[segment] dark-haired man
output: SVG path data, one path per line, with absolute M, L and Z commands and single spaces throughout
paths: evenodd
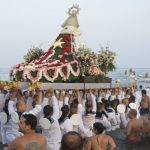
M 71 131 L 63 135 L 61 142 L 61 150 L 82 150 L 83 148 L 83 142 L 82 138 L 80 134 L 74 131 Z
M 59 150 L 60 148 L 61 136 L 61 132 L 59 124 L 57 118 L 55 120 L 55 107 L 53 108 L 52 106 L 48 105 L 46 105 L 43 110 L 44 116 L 45 118 L 49 120 L 51 125 L 49 129 L 44 129 L 43 127 L 42 132 L 42 134 L 46 137 L 47 143 L 47 149 L 50 150 Z
M 104 134 L 106 128 L 102 125 L 102 123 L 97 122 L 93 124 L 93 131 L 95 134 L 95 136 L 90 137 L 84 145 L 84 150 L 104 150 L 108 149 L 110 150 L 114 150 L 116 149 L 116 145 L 113 139 L 113 138 L 108 135 Z
M 35 145 L 33 144 L 31 143 L 39 143 L 35 146 L 39 148 L 36 148 L 40 150 L 45 150 L 46 148 L 46 140 L 44 136 L 40 134 L 36 134 L 35 131 L 37 123 L 37 119 L 34 115 L 30 114 L 26 114 L 22 116 L 19 124 L 19 129 L 23 134 L 24 132 L 24 135 L 15 139 L 10 145 L 9 144 L 8 150 L 23 150 L 28 149 L 26 148 L 30 145 Z

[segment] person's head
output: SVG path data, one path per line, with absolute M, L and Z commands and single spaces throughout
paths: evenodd
M 28 133 L 35 131 L 37 124 L 37 120 L 36 116 L 35 116 L 32 114 L 25 114 L 21 117 L 19 125 L 19 131 L 25 134 Z
M 124 98 L 122 101 L 122 103 L 126 106 L 130 105 L 129 104 L 129 99 L 128 98 Z
M 129 99 L 129 103 L 134 103 L 135 101 L 135 96 L 133 95 L 131 95 Z
M 102 123 L 98 122 L 97 122 L 93 124 L 93 132 L 96 134 L 101 134 L 106 130 L 106 126 L 105 128 Z
M 146 96 L 147 93 L 145 89 L 144 88 L 141 92 L 142 94 L 142 96 Z
M 17 102 L 16 105 L 17 111 L 22 113 L 25 112 L 27 107 L 26 106 L 25 102 L 21 100 Z
M 105 103 L 106 99 L 105 101 L 105 98 L 103 98 L 101 99 L 102 103 Z
M 29 94 L 27 90 L 23 92 L 24 97 L 27 98 L 29 97 Z
M 43 110 L 44 116 L 44 117 L 48 118 L 46 117 L 51 117 L 53 114 L 53 107 L 49 105 L 46 105 Z
M 59 123 L 63 122 L 65 119 L 69 114 L 70 110 L 68 105 L 65 105 L 61 108 L 62 114 L 58 121 L 59 121 Z
M 133 119 L 136 118 L 137 114 L 137 111 L 134 109 L 130 109 L 129 114 L 128 112 L 128 117 L 129 119 Z
M 50 97 L 54 94 L 54 89 L 52 88 L 50 88 L 46 91 L 48 92 Z
M 69 111 L 69 106 L 67 105 L 65 105 L 61 108 L 62 114 L 67 116 L 68 115 L 70 110 Z
M 139 89 L 142 90 L 143 88 L 142 84 L 141 86 L 140 84 Z
M 32 107 L 35 108 L 35 106 L 39 103 L 40 99 L 39 95 L 37 94 L 36 93 L 33 97 Z
M 70 106 L 70 114 L 72 115 L 77 113 L 78 109 L 78 105 L 75 103 L 71 103 Z
M 61 142 L 61 150 L 82 150 L 83 146 L 83 140 L 80 134 L 74 131 L 70 131 L 72 132 L 67 132 L 67 133 L 63 135 Z

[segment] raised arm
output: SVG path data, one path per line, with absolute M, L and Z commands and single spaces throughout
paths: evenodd
M 96 97 L 95 96 L 90 89 L 91 100 L 92 98 L 93 110 L 91 111 L 96 112 L 97 110 L 96 101 Z
M 59 115 L 59 106 L 58 101 L 55 95 L 53 94 L 51 98 L 51 100 L 53 108 L 53 118 L 57 119 L 58 121 Z

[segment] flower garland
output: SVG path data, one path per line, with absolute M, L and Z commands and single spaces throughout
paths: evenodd
M 65 81 L 69 78 L 70 74 L 70 65 L 68 64 L 64 64 L 66 65 L 62 65 L 59 70 L 59 73 L 63 80 Z M 66 72 L 64 74 L 63 69 L 65 66 L 66 68 Z
M 23 71 L 23 76 L 22 76 L 24 80 L 28 79 L 33 83 L 38 82 L 42 77 L 43 75 L 48 81 L 53 82 L 58 78 L 59 74 L 60 74 L 60 75 L 65 82 L 68 78 L 69 80 L 70 74 L 71 74 L 75 76 L 78 76 L 80 74 L 80 70 L 78 65 L 78 61 L 75 60 L 69 63 L 64 64 L 60 66 L 55 67 L 53 66 L 48 67 L 48 68 L 46 67 L 42 68 L 40 64 L 38 65 L 33 64 L 35 63 L 30 63 L 26 66 L 20 65 L 18 69 L 16 68 L 15 67 L 12 71 L 12 76 L 15 80 L 17 72 L 19 71 Z M 48 70 L 52 70 L 50 69 L 54 70 L 54 72 L 53 76 L 51 76 L 48 74 Z M 53 63 L 49 63 L 45 66 L 51 65 L 54 65 L 58 63 L 57 59 L 56 61 L 52 62 Z M 74 70 L 72 66 L 74 64 L 75 64 L 77 69 L 76 71 Z M 36 72 L 36 76 L 34 76 L 33 77 L 32 72 Z M 66 72 L 63 71 L 63 68 L 66 67 Z
M 94 65 L 90 67 L 89 74 L 95 76 L 97 76 L 103 73 L 102 72 L 99 68 L 100 67 L 98 67 Z
M 80 73 L 80 69 L 78 65 L 78 61 L 74 60 L 76 61 L 71 62 L 70 65 L 70 70 L 73 75 L 77 77 L 77 75 L 78 77 Z M 71 65 L 72 63 L 72 65 L 76 63 L 77 65 L 77 71 L 74 71 L 74 70 Z
M 23 74 L 24 74 L 24 78 L 25 76 L 34 83 L 39 81 L 42 77 L 42 69 L 33 70 L 27 69 L 29 70 L 25 70 Z M 31 71 L 37 71 L 37 76 L 35 77 L 32 76 Z
M 49 68 L 45 68 L 43 71 L 43 76 L 49 81 L 54 82 L 54 81 L 58 76 L 58 72 L 60 71 L 56 68 L 51 68 L 53 67 Z M 53 77 L 50 77 L 48 73 L 48 70 L 52 70 L 50 69 L 54 70 L 54 72 Z

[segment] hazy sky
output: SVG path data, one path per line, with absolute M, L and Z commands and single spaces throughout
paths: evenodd
M 81 10 L 78 18 L 80 26 L 80 30 L 82 31 L 82 37 L 85 45 L 90 48 L 96 51 L 100 50 L 100 45 L 105 46 L 109 41 L 110 48 L 118 54 L 117 63 L 117 67 L 127 67 L 150 68 L 150 0 L 0 0 L 0 67 L 10 67 L 18 63 L 23 61 L 23 57 L 32 46 L 39 46 L 45 50 L 46 50 L 51 46 L 61 30 L 61 26 L 62 24 L 68 16 L 67 14 L 68 8 L 77 3 L 80 6 Z

